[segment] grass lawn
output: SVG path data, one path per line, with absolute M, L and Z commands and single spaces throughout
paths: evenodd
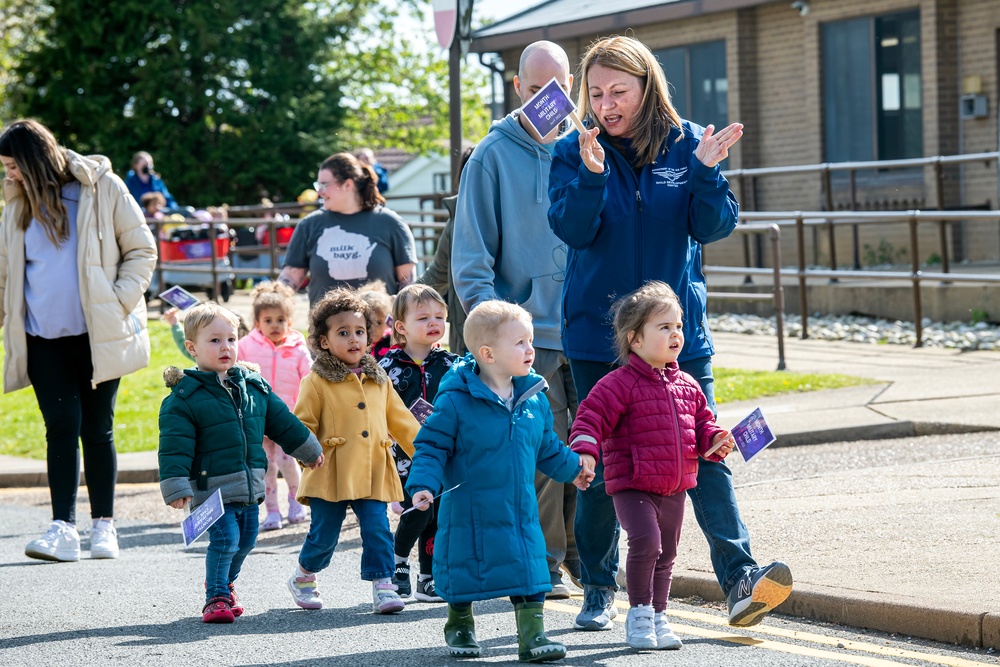
M 152 348 L 152 358 L 149 367 L 122 379 L 117 398 L 115 421 L 115 438 L 117 450 L 123 452 L 155 450 L 157 446 L 159 404 L 168 392 L 162 380 L 162 371 L 169 365 L 186 366 L 189 362 L 174 345 L 168 325 L 151 319 L 149 325 Z M 837 388 L 867 383 L 865 379 L 841 375 L 808 374 L 774 371 L 749 371 L 715 368 L 717 401 L 721 403 L 745 400 L 785 393 Z M 45 457 L 44 427 L 33 392 L 30 388 L 9 394 L 0 395 L 0 412 L 4 424 L 0 431 L 0 454 L 41 459 Z

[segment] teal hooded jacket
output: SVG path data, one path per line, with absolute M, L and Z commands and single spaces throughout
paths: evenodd
M 546 381 L 536 373 L 514 378 L 514 406 L 512 410 L 480 380 L 476 362 L 469 353 L 443 377 L 434 404 L 435 408 L 417 435 L 407 486 L 410 495 L 425 489 L 437 494 L 460 485 L 434 502 L 439 503 L 433 570 L 436 588 L 449 603 L 461 603 L 507 596 L 525 596 L 551 590 L 544 537 L 540 526 L 534 483 L 536 469 L 559 482 L 571 482 L 581 469 L 579 457 L 561 442 L 552 430 L 552 414 L 545 394 Z

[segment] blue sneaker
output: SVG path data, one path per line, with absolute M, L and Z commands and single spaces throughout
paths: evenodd
M 781 562 L 775 562 L 765 567 L 747 571 L 735 584 L 728 594 L 729 624 L 738 627 L 754 626 L 776 607 L 786 600 L 792 590 L 793 581 L 789 567 Z
M 613 589 L 606 587 L 596 587 L 584 586 L 584 606 L 576 618 L 574 626 L 576 629 L 592 631 L 612 629 L 611 621 L 617 616 L 617 609 L 615 603 L 615 593 Z

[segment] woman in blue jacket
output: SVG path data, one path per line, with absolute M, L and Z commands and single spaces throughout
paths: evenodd
M 563 341 L 581 402 L 601 377 L 612 370 L 615 357 L 609 311 L 614 300 L 653 279 L 668 283 L 679 297 L 684 313 L 684 347 L 679 357 L 680 368 L 698 380 L 714 413 L 715 407 L 711 359 L 714 349 L 706 318 L 706 286 L 702 268 L 702 245 L 728 237 L 738 222 L 738 204 L 718 166 L 744 132 L 737 122 L 717 132 L 682 119 L 670 102 L 666 80 L 653 54 L 640 41 L 618 36 L 596 42 L 583 57 L 579 106 L 592 127 L 583 134 L 575 132 L 558 142 L 550 171 L 550 224 L 556 235 L 570 246 L 564 291 Z M 790 593 L 792 580 L 787 566 L 779 562 L 760 569 L 750 553 L 749 534 L 739 514 L 729 469 L 721 462 L 700 461 L 697 487 L 689 491 L 697 519 L 709 543 L 714 570 L 728 599 L 730 624 L 744 626 L 756 624 Z M 579 493 L 575 527 L 585 586 L 585 604 L 574 625 L 580 630 L 608 629 L 614 615 L 619 529 L 612 502 L 602 484 L 603 466 L 599 464 L 594 484 Z

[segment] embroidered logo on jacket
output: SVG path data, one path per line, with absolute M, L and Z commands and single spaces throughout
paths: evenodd
M 664 179 L 663 181 L 656 181 L 656 185 L 665 184 L 669 187 L 678 187 L 687 183 L 687 176 L 688 168 L 686 167 L 675 169 L 663 167 L 665 168 L 653 169 L 652 172 L 653 174 Z

